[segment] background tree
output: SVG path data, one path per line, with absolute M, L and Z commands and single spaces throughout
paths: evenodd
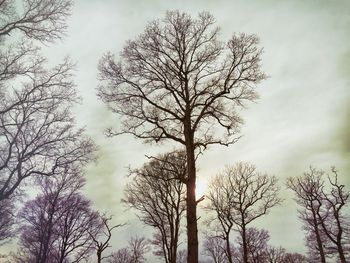
M 262 263 L 267 262 L 267 252 L 268 248 L 269 234 L 267 230 L 263 229 L 258 229 L 254 227 L 250 227 L 246 229 L 246 238 L 248 258 L 248 262 L 253 263 Z M 244 262 L 244 253 L 243 238 L 242 240 L 243 235 L 242 234 L 237 237 L 236 242 L 239 246 L 238 248 L 240 258 L 240 262 Z
M 108 261 L 111 263 L 144 263 L 145 261 L 145 255 L 148 251 L 148 244 L 145 238 L 143 237 L 132 237 L 127 247 L 120 249 L 114 253 L 112 255 L 110 260 Z
M 112 226 L 109 225 L 109 221 L 113 218 L 111 217 L 107 217 L 105 215 L 101 216 L 100 215 L 101 227 L 101 228 L 99 232 L 91 233 L 89 233 L 93 241 L 93 247 L 95 250 L 97 258 L 97 263 L 101 263 L 103 259 L 110 257 L 111 256 L 103 256 L 103 252 L 107 249 L 111 247 L 109 243 L 112 236 L 112 231 L 117 228 L 122 226 L 124 225 L 120 224 Z M 101 238 L 103 237 L 104 239 Z
M 156 246 L 157 250 L 155 254 L 164 258 L 166 263 L 176 263 L 179 241 L 181 221 L 185 211 L 185 186 L 179 178 L 185 178 L 186 174 L 186 160 L 183 152 L 174 152 L 152 158 L 150 162 L 146 164 L 140 169 L 132 171 L 134 177 L 133 181 L 126 185 L 124 192 L 125 194 L 124 203 L 140 212 L 139 217 L 142 222 L 157 229 L 157 231 L 153 237 L 152 244 Z
M 317 215 L 317 211 L 321 209 L 321 204 L 317 200 L 317 196 L 319 196 L 322 190 L 324 184 L 321 178 L 321 174 L 317 173 L 312 167 L 311 169 L 311 173 L 306 173 L 301 177 L 292 177 L 288 179 L 287 184 L 288 187 L 293 190 L 296 196 L 296 201 L 303 209 L 298 210 L 299 214 L 299 218 L 303 221 L 305 229 L 307 233 L 306 244 L 308 247 L 310 256 L 313 260 L 318 261 L 325 263 L 326 261 L 326 253 L 325 249 L 327 241 L 322 229 L 320 220 Z
M 284 257 L 284 261 L 282 262 L 289 263 L 306 263 L 310 261 L 305 257 L 305 256 L 298 253 L 286 253 Z
M 343 214 L 343 210 L 349 197 L 349 192 L 345 191 L 344 185 L 339 184 L 337 171 L 333 168 L 333 176 L 328 176 L 326 182 L 323 178 L 325 172 L 311 167 L 309 172 L 305 172 L 303 176 L 293 178 L 289 178 L 287 185 L 295 192 L 297 202 L 302 208 L 299 212 L 299 216 L 304 223 L 307 234 L 307 241 L 311 254 L 315 254 L 313 245 L 316 241 L 316 249 L 323 263 L 327 255 L 334 254 L 338 255 L 340 262 L 346 262 L 346 251 L 345 247 L 349 245 L 349 223 Z
M 227 248 L 225 242 L 222 238 L 219 237 L 214 235 L 210 236 L 211 235 L 206 235 L 206 236 L 203 243 L 203 254 L 212 260 L 212 262 L 217 263 L 224 263 L 228 262 L 227 255 Z
M 270 209 L 282 201 L 278 196 L 279 187 L 277 185 L 277 178 L 273 177 L 257 172 L 254 165 L 247 163 L 237 163 L 235 166 L 227 167 L 223 173 L 217 175 L 212 181 L 209 186 L 209 191 L 207 198 L 210 202 L 206 209 L 215 212 L 217 221 L 220 227 L 220 230 L 226 243 L 226 249 L 228 257 L 228 261 L 232 263 L 233 259 L 231 253 L 230 234 L 233 227 L 237 226 L 242 239 L 243 262 L 247 263 L 249 254 L 248 251 L 247 226 L 256 219 L 268 213 Z
M 196 154 L 214 144 L 229 145 L 238 140 L 237 134 L 242 121 L 238 114 L 239 110 L 245 103 L 256 99 L 257 95 L 254 89 L 255 85 L 265 77 L 260 68 L 260 58 L 261 50 L 257 47 L 258 41 L 257 36 L 244 34 L 234 35 L 226 44 L 218 39 L 219 29 L 214 26 L 215 20 L 209 13 L 203 12 L 195 19 L 184 13 L 174 11 L 167 12 L 164 19 L 151 22 L 142 34 L 134 40 L 128 41 L 122 52 L 120 61 L 116 62 L 112 54 L 107 54 L 101 60 L 99 66 L 101 82 L 99 89 L 99 96 L 112 110 L 121 116 L 122 120 L 121 130 L 113 134 L 131 134 L 148 142 L 157 142 L 165 140 L 171 140 L 177 142 L 185 148 L 187 160 L 188 177 L 186 181 L 187 191 L 187 219 L 188 263 L 198 263 L 198 238 L 195 187 L 196 189 Z
M 15 215 L 14 214 L 14 205 L 11 199 L 5 199 L 7 200 L 0 201 L 0 245 L 2 242 L 6 242 L 7 239 L 13 236 L 14 232 Z
M 54 262 L 67 262 L 67 260 L 74 262 L 78 262 L 90 254 L 92 243 L 91 234 L 97 235 L 101 228 L 98 213 L 94 212 L 90 207 L 91 203 L 78 192 L 82 186 L 84 181 L 78 174 L 65 174 L 52 178 L 44 177 L 41 182 L 42 192 L 34 199 L 27 202 L 19 214 L 23 222 L 20 234 L 20 243 L 22 255 L 18 261 L 41 262 L 39 263 Z
M 318 197 L 319 201 L 323 204 L 323 210 L 317 210 L 320 220 L 322 228 L 325 234 L 334 247 L 336 248 L 340 262 L 344 263 L 350 260 L 350 222 L 349 217 L 344 216 L 344 209 L 348 201 L 350 196 L 350 192 L 345 190 L 344 185 L 340 184 L 338 180 L 338 173 L 334 166 L 332 169 L 332 176 L 328 175 L 326 183 L 328 183 L 329 189 L 328 191 L 327 187 L 322 188 L 321 196 Z
M 282 263 L 284 262 L 284 258 L 286 251 L 283 247 L 280 246 L 278 247 L 269 246 L 267 250 L 266 256 L 267 260 L 268 263 Z

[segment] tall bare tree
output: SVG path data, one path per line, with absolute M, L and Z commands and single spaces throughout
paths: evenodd
M 134 176 L 133 181 L 128 184 L 125 189 L 125 197 L 123 200 L 124 203 L 140 212 L 139 217 L 144 223 L 157 229 L 157 231 L 153 237 L 152 244 L 156 246 L 157 250 L 155 254 L 164 258 L 166 263 L 177 263 L 177 258 L 181 223 L 185 210 L 185 185 L 178 178 L 185 178 L 187 173 L 186 168 L 186 155 L 182 152 L 172 152 L 158 157 L 153 157 L 151 161 L 140 168 L 131 172 Z
M 68 59 L 48 70 L 44 58 L 40 55 L 38 41 L 45 43 L 54 41 L 64 35 L 66 27 L 65 21 L 69 13 L 72 4 L 72 0 L 24 0 L 20 1 L 2 0 L 0 4 L 1 19 L 0 24 L 0 98 L 1 102 L 0 109 L 0 201 L 8 198 L 20 190 L 20 186 L 25 179 L 41 175 L 55 175 L 64 171 L 65 167 L 74 163 L 84 163 L 90 159 L 94 147 L 91 141 L 84 136 L 82 130 L 75 128 L 70 108 L 78 101 L 72 77 L 72 64 Z
M 305 225 L 305 229 L 309 231 L 307 238 L 307 242 L 312 244 L 312 239 L 315 239 L 317 243 L 317 250 L 323 263 L 327 255 L 337 254 L 341 263 L 347 262 L 347 251 L 350 247 L 349 225 L 350 221 L 346 219 L 343 210 L 350 196 L 350 193 L 344 189 L 344 185 L 340 184 L 338 180 L 338 174 L 335 168 L 332 168 L 332 175 L 328 175 L 326 180 L 323 178 L 326 176 L 324 171 L 310 167 L 310 171 L 299 177 L 289 178 L 287 185 L 295 192 L 297 203 L 303 208 L 298 212 Z
M 242 238 L 243 262 L 247 263 L 249 254 L 248 248 L 247 231 L 247 226 L 253 221 L 262 216 L 267 214 L 271 208 L 279 204 L 281 200 L 278 196 L 279 187 L 277 185 L 277 178 L 273 177 L 257 172 L 254 165 L 247 163 L 237 163 L 235 166 L 227 167 L 223 173 L 217 175 L 213 180 L 209 186 L 209 191 L 207 198 L 210 202 L 206 209 L 215 212 L 217 221 L 220 227 L 221 235 L 226 243 L 226 249 L 228 257 L 228 262 L 233 263 L 233 258 L 231 253 L 230 234 L 233 228 L 237 226 Z
M 256 36 L 243 34 L 235 35 L 226 43 L 219 40 L 219 28 L 214 26 L 215 21 L 212 15 L 206 12 L 200 13 L 196 19 L 178 11 L 166 12 L 166 18 L 149 23 L 144 32 L 134 40 L 128 41 L 121 54 L 120 61 L 116 62 L 112 54 L 107 54 L 101 60 L 99 66 L 101 82 L 99 89 L 99 96 L 113 111 L 122 117 L 121 130 L 116 132 L 110 131 L 112 135 L 131 134 L 148 142 L 157 142 L 165 140 L 175 141 L 186 149 L 188 176 L 186 181 L 187 191 L 187 218 L 188 262 L 198 263 L 198 237 L 195 187 L 196 189 L 196 155 L 210 145 L 218 144 L 227 146 L 237 141 L 239 129 L 242 120 L 238 115 L 239 110 L 249 101 L 255 100 L 258 96 L 254 88 L 265 76 L 260 69 L 260 59 L 261 49 L 257 48 L 258 40 Z

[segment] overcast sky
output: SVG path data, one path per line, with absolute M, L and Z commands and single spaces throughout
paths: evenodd
M 350 49 L 349 44 L 350 32 L 350 1 L 313 1 L 239 1 L 233 0 L 209 1 L 166 1 L 106 0 L 102 1 L 84 0 L 77 0 L 68 22 L 69 28 L 67 37 L 60 43 L 46 47 L 44 51 L 51 63 L 57 63 L 67 54 L 77 63 L 76 80 L 77 86 L 83 99 L 83 104 L 76 109 L 78 125 L 85 126 L 87 132 L 99 146 L 99 162 L 88 166 L 86 193 L 98 209 L 113 214 L 116 223 L 129 222 L 128 226 L 116 231 L 112 241 L 115 249 L 123 245 L 132 232 L 139 234 L 149 233 L 138 221 L 132 211 L 126 212 L 120 201 L 126 178 L 127 166 L 137 167 L 146 161 L 145 154 L 155 154 L 165 149 L 156 145 L 146 145 L 131 136 L 122 136 L 110 139 L 103 136 L 103 129 L 118 123 L 118 117 L 107 111 L 104 105 L 96 98 L 97 76 L 97 62 L 105 52 L 110 51 L 118 55 L 126 40 L 135 38 L 145 27 L 147 22 L 164 16 L 166 10 L 178 9 L 195 16 L 201 11 L 208 11 L 213 14 L 222 30 L 222 40 L 228 40 L 234 32 L 241 32 L 257 34 L 264 49 L 262 60 L 263 69 L 269 77 L 259 85 L 260 100 L 256 103 L 252 103 L 242 114 L 245 120 L 242 130 L 243 138 L 237 143 L 227 148 L 221 147 L 213 147 L 206 151 L 199 161 L 199 181 L 204 182 L 227 165 L 239 161 L 250 161 L 257 165 L 259 170 L 279 177 L 282 187 L 282 195 L 285 199 L 284 205 L 273 209 L 271 213 L 258 222 L 258 226 L 270 230 L 271 244 L 280 245 L 291 251 L 304 252 L 302 228 L 297 219 L 296 206 L 289 191 L 284 187 L 285 179 L 290 176 L 301 175 L 310 165 L 329 170 L 330 165 L 336 165 L 340 173 L 342 182 L 350 188 L 350 177 L 348 172 L 350 168 L 350 109 L 349 105 L 350 93 Z

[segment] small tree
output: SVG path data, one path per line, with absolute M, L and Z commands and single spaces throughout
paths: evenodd
M 103 259 L 110 257 L 111 256 L 103 256 L 103 252 L 107 249 L 111 247 L 109 243 L 112 236 L 112 231 L 117 228 L 122 226 L 124 225 L 120 224 L 112 226 L 109 225 L 109 221 L 113 218 L 111 217 L 100 216 L 101 226 L 101 228 L 99 232 L 95 233 L 89 233 L 93 241 L 93 248 L 95 249 L 98 263 L 101 263 Z M 105 239 L 101 241 L 102 237 L 103 238 Z
M 307 263 L 311 262 L 303 255 L 298 253 L 294 253 L 286 252 L 285 248 L 279 247 L 275 247 L 269 246 L 269 247 L 266 252 L 266 262 L 271 263 Z
M 182 152 L 172 152 L 152 159 L 149 163 L 145 164 L 142 168 L 131 172 L 134 176 L 133 181 L 128 184 L 124 190 L 125 194 L 124 203 L 140 212 L 139 218 L 144 223 L 157 229 L 157 231 L 153 237 L 152 244 L 157 247 L 156 255 L 163 257 L 166 263 L 176 263 L 178 246 L 180 233 L 181 220 L 185 211 L 185 187 L 179 178 L 185 179 L 186 175 L 185 156 Z
M 25 260 L 42 263 L 54 262 L 61 263 L 74 259 L 74 263 L 87 257 L 90 253 L 92 242 L 90 237 L 90 233 L 95 235 L 99 232 L 101 227 L 98 213 L 94 212 L 90 207 L 91 203 L 78 192 L 83 183 L 83 179 L 77 174 L 71 175 L 64 174 L 63 176 L 52 178 L 43 178 L 41 182 L 42 188 L 42 192 L 33 200 L 26 202 L 24 207 L 19 214 L 23 222 L 20 231 L 20 243 L 22 250 L 22 255 L 18 261 Z
M 325 172 L 311 167 L 309 172 L 305 172 L 303 176 L 293 178 L 289 178 L 287 185 L 295 192 L 297 202 L 302 208 L 299 212 L 301 220 L 304 222 L 305 228 L 308 232 L 307 239 L 311 252 L 313 252 L 312 245 L 316 239 L 317 249 L 322 262 L 325 262 L 326 254 L 338 254 L 340 262 L 344 263 L 347 261 L 346 256 L 346 246 L 350 246 L 349 242 L 349 221 L 347 221 L 343 213 L 343 209 L 348 201 L 350 194 L 344 189 L 344 185 L 339 184 L 337 171 L 332 167 L 333 176 L 328 176 L 326 182 L 323 178 Z
M 214 235 L 212 236 L 206 235 L 205 239 L 203 243 L 203 255 L 207 256 L 208 257 L 215 263 L 223 263 L 228 262 L 227 257 L 227 248 L 225 242 L 222 238 L 219 237 Z
M 237 141 L 238 137 L 239 127 L 242 121 L 238 114 L 239 110 L 248 102 L 256 99 L 257 95 L 254 89 L 255 85 L 265 78 L 260 69 L 260 59 L 261 49 L 257 48 L 258 40 L 256 36 L 243 34 L 235 35 L 226 43 L 219 40 L 219 29 L 214 26 L 215 21 L 212 15 L 206 12 L 200 13 L 197 19 L 193 19 L 189 15 L 177 11 L 167 12 L 164 19 L 151 22 L 136 40 L 128 41 L 121 54 L 121 60 L 117 62 L 111 54 L 105 55 L 101 60 L 99 66 L 101 82 L 99 89 L 99 96 L 111 109 L 122 117 L 121 130 L 110 134 L 131 134 L 148 142 L 157 142 L 167 140 L 171 140 L 180 144 L 186 150 L 188 177 L 186 181 L 187 194 L 186 202 L 187 214 L 188 263 L 198 263 L 198 238 L 195 187 L 196 189 L 196 155 L 210 145 L 218 144 L 227 146 Z
M 310 262 L 304 255 L 297 253 L 286 253 L 284 256 L 284 261 L 281 262 L 285 263 L 306 263 Z
M 284 262 L 284 258 L 286 251 L 283 247 L 277 247 L 269 246 L 266 252 L 267 252 L 266 254 L 267 262 L 270 263 L 282 263 Z
M 109 262 L 112 263 L 144 263 L 145 261 L 144 255 L 148 252 L 148 244 L 145 238 L 144 237 L 138 238 L 140 237 L 132 237 L 127 247 L 120 249 L 112 254 L 110 259 Z
M 279 187 L 277 185 L 277 177 L 270 177 L 265 174 L 261 174 L 257 172 L 255 166 L 248 163 L 239 163 L 234 166 L 227 167 L 222 174 L 216 175 L 209 186 L 209 192 L 207 197 L 210 202 L 206 209 L 215 212 L 222 236 L 226 243 L 226 249 L 229 262 L 233 263 L 233 258 L 231 254 L 230 234 L 233 227 L 237 226 L 242 239 L 242 248 L 243 262 L 247 263 L 249 254 L 248 251 L 247 227 L 251 222 L 268 213 L 270 209 L 276 205 L 280 204 L 281 200 L 278 196 Z

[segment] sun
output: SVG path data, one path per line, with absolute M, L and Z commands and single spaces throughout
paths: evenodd
M 206 194 L 205 193 L 207 188 L 207 181 L 202 179 L 203 180 L 199 179 L 198 179 L 196 183 L 196 189 L 195 193 L 196 195 L 196 199 L 202 198 L 201 197 Z

